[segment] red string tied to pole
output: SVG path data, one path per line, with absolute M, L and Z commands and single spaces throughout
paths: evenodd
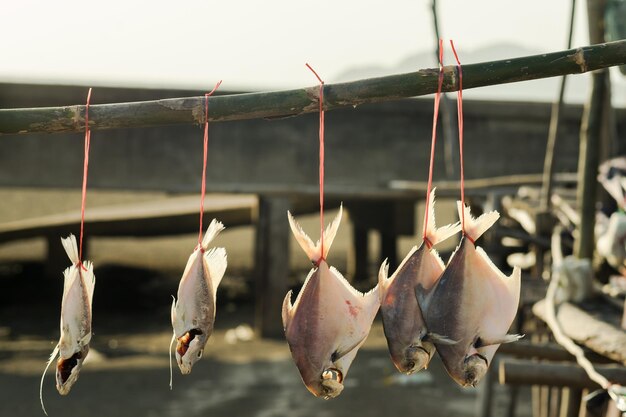
M 82 184 L 81 213 L 80 233 L 79 240 L 79 260 L 78 262 L 82 269 L 86 270 L 82 262 L 83 256 L 84 219 L 85 217 L 86 195 L 88 172 L 90 141 L 89 114 L 90 97 L 91 99 L 92 88 L 89 88 L 86 101 L 85 112 L 85 126 L 84 149 L 83 181 Z
M 427 238 L 427 231 L 429 216 L 430 197 L 432 186 L 434 159 L 436 144 L 437 125 L 441 94 L 444 75 L 443 70 L 443 39 L 439 39 L 439 65 L 438 88 L 435 95 L 431 143 L 429 173 L 426 197 L 423 231 L 423 240 L 429 249 L 433 246 L 432 242 Z
M 317 262 L 318 265 L 324 258 L 324 157 L 325 153 L 324 144 L 324 82 L 314 69 L 308 64 L 308 63 L 304 64 L 311 70 L 318 80 L 320 84 L 319 89 L 319 193 L 320 215 L 320 258 Z
M 204 251 L 202 247 L 203 229 L 203 224 L 204 204 L 206 189 L 206 174 L 208 154 L 208 140 L 209 118 L 208 107 L 209 101 L 209 97 L 218 89 L 222 82 L 221 79 L 210 92 L 205 94 L 205 117 L 203 143 L 203 163 L 201 187 L 200 213 L 199 216 L 199 227 L 198 246 L 202 252 Z

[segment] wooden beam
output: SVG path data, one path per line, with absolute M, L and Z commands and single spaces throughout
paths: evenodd
M 563 331 L 568 337 L 601 355 L 625 365 L 626 365 L 626 333 L 617 326 L 610 324 L 606 321 L 595 317 L 572 304 L 568 303 L 562 303 L 558 308 L 557 315 L 557 319 Z M 541 300 L 534 305 L 532 309 L 533 313 L 541 319 L 546 321 L 546 309 L 545 300 Z
M 545 54 L 463 65 L 463 88 L 468 89 L 493 85 L 552 77 L 567 74 L 578 74 L 626 63 L 626 39 L 612 42 Z M 139 102 L 91 105 L 89 112 L 89 125 L 92 130 L 204 123 L 205 98 L 202 96 Z M 327 84 L 324 89 L 325 110 L 424 95 L 436 93 L 439 69 L 431 68 L 408 73 L 335 84 Z M 213 122 L 259 118 L 273 118 L 291 116 L 318 111 L 318 86 L 284 91 L 214 96 L 209 99 L 209 118 Z M 42 132 L 54 133 L 83 131 L 85 127 L 85 105 L 24 109 L 0 109 L 0 135 Z M 443 92 L 458 91 L 459 85 L 456 66 L 446 66 L 444 70 Z
M 596 389 L 600 387 L 589 378 L 583 369 L 579 366 L 575 364 L 554 363 L 517 359 L 504 359 L 500 361 L 499 370 L 499 380 L 501 384 L 526 385 L 540 385 L 554 387 L 566 387 L 582 389 L 585 388 Z M 621 385 L 626 384 L 626 369 L 618 365 L 603 365 L 595 367 L 600 373 L 610 380 Z

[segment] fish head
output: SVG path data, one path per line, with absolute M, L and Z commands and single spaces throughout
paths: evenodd
M 177 338 L 176 357 L 177 362 L 182 374 L 190 374 L 193 366 L 202 357 L 204 348 L 208 337 L 205 333 L 198 329 L 191 329 L 182 336 Z
M 474 387 L 480 382 L 483 377 L 487 372 L 488 368 L 488 361 L 482 354 L 477 353 L 472 355 L 465 358 L 463 366 L 463 381 L 461 381 L 462 385 L 466 387 L 470 386 Z
M 326 400 L 337 397 L 342 392 L 344 387 L 343 382 L 343 372 L 337 368 L 329 367 L 319 374 L 312 377 L 312 379 L 305 381 L 305 385 L 310 392 L 316 396 Z
M 89 351 L 89 345 L 84 345 L 69 358 L 64 358 L 60 357 L 57 362 L 56 377 L 56 387 L 60 395 L 67 395 L 70 391 L 72 387 L 77 380 L 84 361 Z
M 398 370 L 399 371 L 408 375 L 421 370 L 427 368 L 431 358 L 434 353 L 434 345 L 427 343 L 421 343 L 417 344 L 411 344 L 399 351 L 390 351 L 392 361 Z

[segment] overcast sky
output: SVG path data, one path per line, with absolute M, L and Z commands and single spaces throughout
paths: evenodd
M 434 38 L 430 8 L 431 0 L 393 0 L 389 1 L 353 0 L 322 0 L 305 2 L 294 0 L 241 1 L 161 0 L 109 0 L 105 1 L 69 0 L 3 0 L 0 9 L 2 20 L 0 27 L 0 81 L 23 81 L 52 82 L 91 85 L 121 85 L 210 89 L 218 79 L 224 79 L 223 90 L 270 90 L 314 85 L 316 81 L 303 64 L 310 62 L 328 83 L 347 69 L 373 65 L 390 68 L 408 56 L 433 49 Z M 454 39 L 460 54 L 497 43 L 511 43 L 540 53 L 565 49 L 570 0 L 471 0 L 438 0 L 442 36 Z M 588 44 L 585 1 L 579 1 L 574 47 Z M 626 85 L 621 77 L 616 94 L 626 96 Z

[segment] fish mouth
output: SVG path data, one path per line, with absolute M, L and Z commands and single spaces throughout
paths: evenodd
M 57 361 L 56 384 L 57 391 L 62 395 L 67 395 L 70 391 L 74 383 L 77 381 L 82 364 L 89 350 L 89 346 L 86 346 L 67 359 L 61 358 Z
M 177 339 L 176 352 L 182 357 L 185 355 L 191 343 L 195 338 L 195 337 L 204 334 L 200 329 L 194 328 L 185 333 L 185 334 Z
M 421 370 L 427 368 L 429 362 L 431 357 L 431 353 L 426 347 L 418 345 L 409 345 L 404 351 L 403 355 L 399 360 L 392 357 L 395 367 L 401 372 L 408 375 Z
M 462 385 L 465 387 L 475 387 L 481 380 L 486 373 L 488 369 L 489 363 L 485 356 L 478 353 L 476 353 L 464 359 L 464 380 Z
M 326 400 L 337 397 L 342 391 L 344 387 L 343 384 L 343 373 L 339 370 L 335 368 L 329 368 L 322 372 L 321 377 L 321 391 L 318 396 Z

